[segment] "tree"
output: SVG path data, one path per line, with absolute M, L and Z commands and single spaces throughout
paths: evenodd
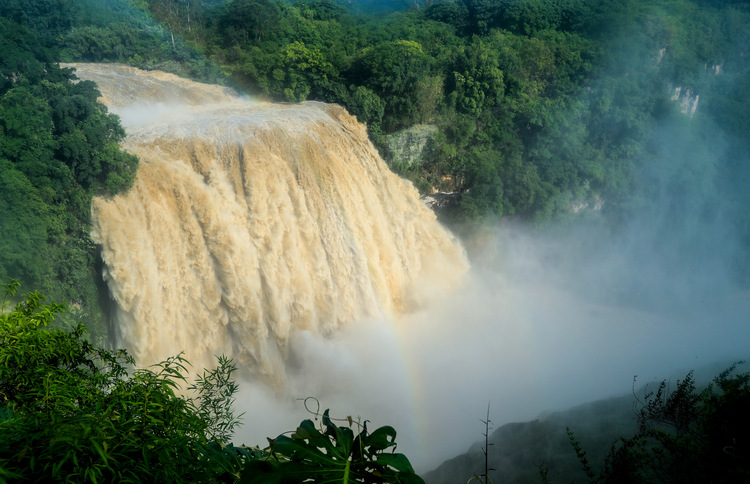
M 277 27 L 281 17 L 281 9 L 276 0 L 232 0 L 225 13 L 219 21 L 225 36 L 236 44 L 244 45 L 251 41 L 257 43 L 261 42 L 266 35 Z
M 180 395 L 187 384 L 188 362 L 179 354 L 147 369 L 131 369 L 135 363 L 125 350 L 107 350 L 87 342 L 85 326 L 79 324 L 72 332 L 46 328 L 65 307 L 54 303 L 46 304 L 42 295 L 32 292 L 11 308 L 7 298 L 13 298 L 20 284 L 12 280 L 4 286 L 4 299 L 0 307 L 0 482 L 240 482 L 244 483 L 355 482 L 423 484 L 404 455 L 394 452 L 396 431 L 387 425 L 369 432 L 366 423 L 355 422 L 361 431 L 355 436 L 351 428 L 336 425 L 325 410 L 320 430 L 311 420 L 304 420 L 294 433 L 270 439 L 268 449 L 236 447 L 229 442 L 240 417 L 233 414 L 234 396 L 238 389 L 231 377 L 236 368 L 228 358 L 219 356 L 217 368 L 203 372 L 187 390 L 195 393 L 194 398 Z M 352 426 L 356 424 L 350 417 L 345 420 Z
M 356 86 L 352 85 L 350 88 L 351 92 L 347 103 L 347 107 L 350 112 L 357 117 L 360 122 L 367 124 L 369 129 L 379 131 L 385 108 L 385 102 L 375 93 L 370 89 L 363 86 Z
M 49 253 L 45 250 L 51 218 L 50 207 L 45 203 L 37 190 L 24 174 L 15 169 L 9 161 L 0 158 L 0 211 L 3 215 L 0 219 L 0 277 L 4 280 L 12 275 L 27 281 L 37 281 L 48 273 L 50 269 Z
M 595 473 L 585 457 L 585 453 L 569 429 L 570 440 L 591 482 L 616 483 L 695 483 L 718 482 L 747 482 L 750 477 L 750 417 L 747 412 L 750 401 L 750 373 L 734 373 L 738 363 L 723 371 L 705 389 L 697 390 L 692 371 L 672 391 L 667 381 L 662 381 L 655 392 L 647 392 L 642 399 L 636 397 L 638 429 L 633 437 L 620 439 L 611 449 L 599 474 Z
M 304 102 L 311 93 L 319 95 L 329 87 L 330 82 L 339 75 L 331 63 L 326 60 L 320 50 L 313 48 L 309 48 L 301 42 L 294 42 L 284 46 L 274 60 L 270 78 L 266 78 L 265 82 L 260 82 L 267 92 L 274 94 L 282 94 L 285 100 L 291 102 Z
M 294 3 L 304 17 L 319 21 L 325 21 L 332 20 L 337 21 L 343 16 L 347 14 L 347 9 L 342 5 L 332 0 L 302 0 Z
M 422 46 L 415 41 L 400 40 L 391 42 L 385 42 L 364 50 L 350 74 L 357 84 L 366 86 L 385 101 L 384 126 L 387 131 L 411 125 L 419 121 L 420 110 L 418 97 L 420 81 L 429 76 L 433 60 L 423 50 Z
M 453 0 L 442 0 L 432 4 L 424 10 L 424 16 L 429 19 L 445 23 L 453 26 L 458 34 L 464 33 L 468 23 L 469 12 L 465 3 Z
M 213 482 L 239 474 L 242 462 L 253 453 L 249 450 L 236 448 L 216 439 L 230 436 L 237 421 L 231 409 L 232 395 L 238 388 L 228 379 L 234 368 L 229 360 L 221 359 L 216 370 L 203 375 L 192 388 L 199 391 L 197 399 L 181 397 L 177 391 L 187 375 L 186 361 L 178 355 L 148 369 L 127 370 L 135 361 L 123 350 L 108 351 L 87 342 L 85 329 L 81 324 L 71 332 L 44 329 L 65 307 L 54 303 L 44 304 L 44 296 L 32 292 L 11 309 L 6 300 L 0 309 L 0 480 L 26 481 L 125 482 Z M 5 298 L 14 296 L 19 283 L 12 281 L 5 285 Z
M 41 36 L 34 31 L 13 21 L 0 16 L 0 96 L 6 92 L 19 82 L 27 81 L 33 84 L 41 80 L 45 74 L 45 64 L 53 61 L 53 56 L 50 50 L 43 46 Z
M 119 123 L 119 118 L 109 114 L 106 107 L 97 101 L 99 94 L 95 84 L 91 81 L 69 82 L 74 78 L 70 71 L 60 72 L 61 81 L 54 85 L 46 85 L 46 96 L 52 110 L 52 118 L 55 128 L 52 133 L 58 139 L 56 154 L 70 168 L 77 183 L 85 189 L 115 194 L 132 186 L 138 166 L 138 158 L 119 149 L 119 143 L 125 136 L 125 132 Z
M 471 32 L 476 34 L 485 35 L 491 28 L 495 27 L 504 9 L 512 0 L 462 0 L 466 6 L 470 17 L 469 23 Z
M 177 51 L 178 47 L 175 38 L 175 33 L 180 34 L 184 38 L 190 38 L 196 41 L 202 34 L 202 29 L 204 10 L 204 6 L 200 0 L 149 0 L 149 11 L 166 26 L 169 32 L 173 51 Z
M 0 100 L 0 155 L 19 165 L 31 164 L 38 165 L 48 165 L 54 157 L 53 123 L 51 117 L 51 109 L 45 99 L 37 95 L 29 86 L 17 85 L 5 93 Z
M 452 82 L 448 87 L 450 91 L 455 93 L 455 107 L 460 112 L 479 117 L 485 108 L 497 107 L 503 98 L 505 87 L 503 79 L 503 73 L 500 69 L 497 52 L 479 38 L 475 38 L 470 45 L 458 51 L 457 59 L 453 66 Z
M 10 19 L 45 35 L 47 39 L 52 40 L 70 29 L 77 14 L 77 3 L 72 1 L 28 0 L 4 0 L 0 5 L 0 16 Z
M 0 18 L 0 229 L 3 239 L 0 255 L 0 277 L 13 277 L 71 304 L 72 314 L 59 318 L 66 323 L 76 317 L 85 317 L 95 327 L 91 334 L 102 335 L 96 248 L 89 238 L 90 201 L 94 195 L 114 194 L 131 187 L 139 162 L 136 157 L 121 150 L 119 144 L 125 134 L 118 121 L 97 99 L 100 95 L 92 82 L 77 82 L 70 69 L 60 69 L 48 32 L 40 33 L 6 18 Z
M 430 76 L 425 76 L 418 80 L 415 89 L 414 95 L 417 112 L 417 121 L 421 123 L 430 123 L 434 121 L 437 115 L 438 108 L 443 100 L 443 89 L 444 81 L 441 75 L 434 75 Z

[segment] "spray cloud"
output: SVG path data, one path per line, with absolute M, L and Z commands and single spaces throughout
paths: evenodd
M 124 121 L 150 128 L 131 132 L 127 143 L 146 159 L 174 161 L 142 163 L 141 182 L 129 196 L 149 202 L 131 204 L 123 198 L 98 201 L 98 238 L 104 246 L 110 287 L 119 305 L 121 338 L 141 357 L 161 358 L 185 348 L 203 354 L 237 351 L 239 363 L 254 366 L 258 375 L 285 374 L 285 383 L 272 389 L 252 378 L 242 382 L 238 404 L 247 422 L 236 438 L 240 443 L 261 444 L 308 417 L 299 398 L 314 396 L 336 416 L 361 416 L 374 426 L 393 425 L 399 432 L 399 447 L 422 472 L 466 448 L 482 434 L 481 419 L 490 400 L 495 423 L 535 418 L 539 413 L 628 390 L 633 374 L 647 380 L 721 360 L 741 359 L 746 354 L 748 297 L 729 283 L 728 273 L 735 249 L 710 156 L 665 127 L 660 146 L 644 174 L 644 191 L 660 202 L 633 212 L 618 229 L 595 223 L 543 230 L 509 225 L 493 228 L 483 250 L 473 255 L 473 267 L 461 286 L 446 297 L 446 288 L 455 287 L 467 267 L 461 251 L 401 181 L 377 167 L 382 164 L 356 133 L 363 130 L 337 110 L 309 104 L 298 109 L 299 124 L 280 127 L 271 110 L 258 105 L 251 122 L 268 128 L 263 135 L 245 133 L 246 107 L 220 91 L 221 119 L 190 115 L 194 109 L 164 110 L 170 119 L 157 124 L 139 118 L 135 109 L 119 108 Z M 354 143 L 373 171 L 353 174 L 351 158 L 332 169 L 329 158 L 317 165 L 323 177 L 296 166 L 294 174 L 273 163 L 287 156 L 297 160 L 343 149 L 339 143 Z M 303 257 L 289 258 L 320 227 L 341 244 L 314 247 Z M 287 187 L 305 180 L 331 180 L 335 173 L 359 188 L 348 191 L 338 183 L 310 185 L 296 193 Z M 322 191 L 334 192 L 342 204 L 334 210 L 328 201 L 309 212 L 309 200 Z M 238 139 L 252 137 L 265 152 L 255 166 Z M 293 236 L 273 220 L 288 217 L 306 221 Z M 332 140 L 315 134 L 336 117 L 341 137 Z M 151 277 L 161 257 L 180 272 Z M 314 140 L 303 148 L 292 148 L 290 130 Z M 144 228 L 167 231 L 159 243 L 142 236 Z M 397 210 L 372 208 L 394 198 L 405 201 Z M 249 287 L 254 279 L 241 274 L 247 261 L 259 284 Z M 379 247 L 360 248 L 360 240 L 372 240 L 375 232 Z M 351 214 L 341 208 L 355 198 L 362 202 Z M 362 179 L 368 179 L 374 193 L 362 197 Z M 236 321 L 275 322 L 264 327 L 244 326 Z M 301 323 L 293 328 L 283 326 L 291 314 Z M 268 309 L 261 300 L 290 301 Z M 228 150 L 233 153 L 228 168 L 220 165 Z M 346 238 L 354 226 L 363 238 Z M 408 268 L 396 278 L 390 267 Z M 260 232 L 247 240 L 246 226 Z M 107 95 L 121 88 L 122 74 Z M 196 258 L 188 247 L 205 247 Z M 670 155 L 689 162 L 670 164 Z M 279 247 L 260 257 L 262 247 Z M 259 195 L 258 205 L 246 202 Z M 177 101 L 159 100 L 167 107 Z M 185 325 L 187 316 L 198 322 Z

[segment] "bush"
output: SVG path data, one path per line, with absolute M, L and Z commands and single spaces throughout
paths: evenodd
M 242 462 L 252 451 L 223 444 L 212 437 L 228 437 L 237 422 L 231 410 L 232 395 L 236 389 L 227 378 L 234 368 L 229 360 L 221 359 L 218 369 L 205 375 L 193 387 L 200 391 L 196 399 L 180 397 L 177 393 L 187 374 L 186 360 L 179 355 L 147 369 L 131 370 L 134 360 L 123 350 L 110 351 L 91 345 L 85 338 L 85 329 L 81 324 L 71 332 L 44 329 L 65 306 L 43 303 L 44 297 L 34 292 L 10 310 L 4 301 L 0 318 L 0 479 L 27 482 L 41 481 L 108 482 L 214 482 L 238 475 Z M 14 296 L 18 283 L 5 284 L 5 297 Z M 220 391 L 207 392 L 207 380 Z M 216 414 L 212 419 L 205 418 L 208 413 Z M 208 410 L 204 402 L 212 404 Z
M 696 387 L 692 371 L 670 391 L 668 382 L 663 381 L 655 392 L 646 393 L 643 399 L 636 399 L 638 430 L 632 438 L 622 438 L 614 444 L 599 474 L 594 473 L 581 447 L 569 429 L 568 434 L 591 483 L 667 483 L 750 482 L 750 415 L 747 410 L 750 406 L 750 373 L 733 374 L 738 363 L 719 374 L 710 385 L 699 391 Z
M 84 326 L 79 324 L 72 332 L 45 328 L 65 307 L 56 303 L 44 304 L 44 297 L 34 291 L 11 309 L 7 300 L 14 297 L 20 283 L 13 281 L 5 285 L 5 299 L 0 306 L 0 482 L 241 482 L 246 483 L 351 482 L 423 484 L 404 455 L 394 452 L 396 431 L 387 425 L 368 433 L 367 424 L 358 424 L 360 431 L 356 437 L 351 428 L 337 426 L 325 410 L 320 429 L 310 420 L 304 420 L 293 434 L 270 439 L 268 449 L 237 447 L 228 442 L 240 420 L 233 412 L 234 395 L 238 388 L 231 378 L 235 368 L 230 359 L 219 356 L 217 369 L 204 371 L 192 385 L 186 386 L 187 362 L 180 354 L 147 369 L 133 369 L 134 359 L 124 350 L 105 350 L 86 341 Z M 197 396 L 185 397 L 180 394 L 185 386 Z M 350 427 L 356 424 L 350 417 L 346 419 Z

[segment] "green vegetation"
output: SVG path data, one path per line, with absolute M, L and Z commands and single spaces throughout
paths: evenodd
M 316 100 L 340 103 L 367 125 L 372 138 L 390 165 L 424 191 L 436 188 L 457 193 L 439 216 L 455 228 L 508 216 L 537 223 L 572 218 L 580 208 L 616 227 L 668 198 L 653 245 L 664 235 L 712 220 L 730 220 L 744 250 L 731 262 L 747 283 L 750 264 L 750 139 L 750 55 L 750 10 L 746 2 L 712 0 L 483 0 L 393 1 L 386 3 L 313 0 L 5 0 L 0 3 L 0 279 L 15 278 L 68 305 L 69 313 L 33 294 L 0 314 L 0 480 L 150 481 L 347 482 L 419 482 L 405 457 L 393 452 L 395 431 L 388 426 L 374 431 L 337 427 L 325 412 L 320 427 L 307 420 L 290 436 L 279 437 L 265 450 L 229 445 L 236 419 L 231 414 L 233 366 L 225 358 L 193 384 L 195 399 L 180 397 L 177 390 L 185 381 L 186 363 L 179 355 L 147 370 L 131 370 L 134 361 L 124 352 L 97 347 L 103 338 L 99 258 L 89 236 L 91 197 L 112 196 L 131 187 L 139 161 L 118 148 L 126 133 L 98 100 L 96 85 L 78 80 L 59 61 L 122 62 L 148 69 L 162 69 L 205 81 L 228 83 L 255 95 L 285 102 Z M 708 390 L 696 391 L 690 376 L 672 394 L 663 387 L 643 402 L 637 434 L 614 447 L 600 475 L 587 468 L 589 480 L 613 482 L 626 475 L 628 482 L 746 480 L 748 376 L 723 373 Z M 407 163 L 389 153 L 387 137 L 417 124 L 430 125 L 422 162 Z M 673 264 L 683 264 L 686 258 L 676 246 Z
M 570 483 L 666 483 L 747 482 L 750 458 L 749 432 L 750 420 L 746 411 L 750 398 L 750 375 L 745 366 L 732 366 L 711 379 L 718 371 L 714 368 L 701 369 L 696 379 L 692 372 L 682 380 L 649 384 L 631 394 L 600 400 L 544 416 L 529 422 L 505 424 L 492 433 L 483 445 L 476 445 L 467 452 L 443 463 L 440 467 L 423 475 L 426 481 L 435 484 L 446 484 L 478 480 L 482 475 L 469 479 L 471 475 L 481 469 L 493 468 L 489 475 L 490 482 Z M 484 449 L 490 450 L 487 462 Z
M 731 153 L 715 155 L 721 178 L 717 184 L 747 176 L 747 166 L 736 157 L 748 155 L 743 105 L 748 68 L 744 48 L 750 35 L 750 13 L 744 3 L 677 0 L 641 1 L 477 0 L 403 1 L 399 11 L 375 13 L 369 2 L 340 3 L 333 0 L 230 0 L 199 3 L 173 0 L 148 0 L 141 2 L 179 38 L 186 39 L 226 73 L 232 83 L 253 94 L 291 103 L 311 99 L 340 103 L 367 125 L 373 140 L 393 167 L 425 191 L 433 188 L 458 191 L 458 202 L 439 214 L 454 227 L 503 216 L 541 222 L 568 217 L 584 206 L 603 206 L 606 218 L 616 225 L 654 201 L 654 191 L 637 193 L 637 179 L 663 143 L 654 128 L 661 123 L 684 123 L 681 104 L 687 92 L 700 96 L 701 108 L 690 120 L 694 132 L 725 131 Z M 420 165 L 392 158 L 387 146 L 387 135 L 417 124 L 432 124 L 438 128 Z M 741 189 L 729 190 L 736 215 L 744 219 L 747 198 Z M 679 101 L 670 100 L 678 86 L 683 96 Z
M 34 292 L 10 309 L 6 299 L 0 307 L 0 482 L 229 482 L 258 483 L 323 482 L 422 483 L 403 454 L 394 453 L 396 430 L 384 426 L 369 433 L 365 422 L 356 436 L 350 428 L 334 425 L 325 410 L 320 431 L 311 420 L 304 420 L 294 433 L 270 439 L 268 449 L 235 446 L 228 442 L 240 420 L 232 411 L 237 385 L 230 379 L 235 368 L 229 359 L 219 357 L 217 368 L 203 373 L 193 384 L 187 385 L 187 361 L 179 355 L 146 369 L 132 370 L 134 362 L 125 350 L 107 350 L 87 342 L 83 324 L 70 331 L 46 328 L 65 308 L 57 304 L 44 304 L 44 297 Z M 19 284 L 15 280 L 5 285 L 5 299 L 14 295 Z M 194 397 L 180 396 L 185 387 Z
M 275 439 L 269 440 L 270 446 L 267 450 L 274 458 L 259 459 L 248 462 L 243 471 L 242 483 L 273 484 L 299 482 L 332 483 L 361 482 L 384 483 L 424 484 L 423 480 L 416 475 L 406 455 L 394 452 L 396 445 L 396 430 L 389 426 L 380 427 L 369 434 L 366 424 L 355 423 L 361 429 L 356 437 L 350 428 L 335 425 L 326 410 L 322 416 L 322 425 L 320 429 L 310 420 L 304 420 L 291 436 L 281 435 Z M 353 419 L 348 417 L 349 427 L 354 425 Z
M 619 436 L 632 434 L 634 426 L 631 395 L 592 402 L 569 409 L 555 412 L 531 421 L 504 424 L 491 431 L 488 440 L 482 445 L 475 445 L 465 453 L 446 461 L 435 469 L 422 475 L 430 484 L 451 484 L 469 481 L 470 476 L 476 476 L 472 483 L 488 473 L 489 482 L 538 483 L 544 482 L 540 475 L 541 471 L 550 483 L 586 482 L 587 478 L 578 461 L 566 434 L 566 427 L 573 428 L 577 437 L 585 444 L 588 459 L 592 462 L 603 462 L 612 444 Z M 476 421 L 478 439 L 480 430 L 487 431 L 485 426 Z
M 122 62 L 149 69 L 162 69 L 201 80 L 228 83 L 252 94 L 285 102 L 314 99 L 342 104 L 368 126 L 371 137 L 391 166 L 425 192 L 434 189 L 455 192 L 446 208 L 437 211 L 443 221 L 461 233 L 477 223 L 507 217 L 540 223 L 592 216 L 620 228 L 635 214 L 649 212 L 670 193 L 678 200 L 663 218 L 686 228 L 691 222 L 680 215 L 703 194 L 687 193 L 683 188 L 703 184 L 714 199 L 699 210 L 731 221 L 744 249 L 731 261 L 742 278 L 750 264 L 750 197 L 742 181 L 750 178 L 746 90 L 750 73 L 745 47 L 750 36 L 750 12 L 744 3 L 685 0 L 634 1 L 458 0 L 391 2 L 402 10 L 375 13 L 370 1 L 349 3 L 330 0 L 105 0 L 9 0 L 2 5 L 2 131 L 0 141 L 2 228 L 4 249 L 0 258 L 0 276 L 11 276 L 71 304 L 87 321 L 97 321 L 97 271 L 86 222 L 91 194 L 114 193 L 129 185 L 136 163 L 115 148 L 123 133 L 96 99 L 96 90 L 89 83 L 70 84 L 70 75 L 56 67 L 55 61 Z M 388 149 L 389 136 L 418 124 L 430 126 L 420 161 L 399 159 Z M 680 149 L 690 161 L 706 154 L 712 172 L 697 172 L 689 162 L 671 161 L 675 176 L 665 182 L 660 157 Z M 680 111 L 700 94 L 700 108 L 692 115 Z M 695 144 L 700 140 L 722 147 L 711 151 Z M 672 100 L 679 86 L 681 99 Z M 682 141 L 669 141 L 676 132 Z
M 77 11 L 76 20 L 72 26 L 57 39 L 61 49 L 60 60 L 66 62 L 91 62 L 124 63 L 144 69 L 156 69 L 172 72 L 178 75 L 206 82 L 222 82 L 223 77 L 219 70 L 196 49 L 195 45 L 205 34 L 201 26 L 206 20 L 191 10 L 197 2 L 181 2 L 178 9 L 175 2 L 147 2 L 120 0 L 78 0 L 74 3 L 65 2 Z M 175 16 L 183 7 L 187 8 L 186 13 L 191 20 L 185 32 L 186 36 L 175 36 L 174 25 L 176 21 Z M 152 17 L 148 6 L 163 19 L 163 23 L 158 23 Z
M 24 9 L 16 2 L 4 2 L 0 10 L 0 159 L 0 278 L 14 277 L 71 304 L 73 317 L 92 321 L 98 337 L 102 333 L 98 291 L 97 256 L 89 236 L 90 203 L 94 195 L 112 195 L 129 187 L 133 182 L 138 164 L 137 158 L 120 150 L 119 145 L 125 134 L 118 121 L 96 98 L 100 95 L 92 82 L 75 82 L 70 70 L 62 69 L 56 64 L 55 36 L 65 31 L 70 18 L 62 7 L 58 10 L 44 7 L 45 2 L 23 2 Z
M 186 371 L 184 358 L 177 356 L 149 369 L 135 370 L 131 376 L 128 369 L 134 362 L 124 350 L 109 351 L 86 342 L 84 327 L 79 325 L 72 331 L 44 329 L 64 308 L 56 304 L 44 305 L 42 296 L 34 292 L 12 310 L 4 302 L 0 319 L 0 476 L 0 481 L 19 482 L 61 481 L 90 482 L 142 482 L 213 481 L 223 474 L 237 469 L 241 457 L 252 452 L 217 445 L 214 436 L 229 433 L 236 423 L 229 407 L 212 406 L 220 412 L 217 419 L 204 419 L 205 410 L 199 403 L 206 393 L 199 393 L 198 402 L 176 396 L 177 385 L 184 382 Z M 229 402 L 235 387 L 221 385 L 219 375 L 229 376 L 233 368 L 224 360 L 212 377 L 220 384 L 219 394 Z M 11 283 L 6 286 L 6 295 L 11 297 L 18 285 Z
M 750 417 L 746 411 L 750 402 L 750 373 L 734 374 L 735 365 L 719 374 L 707 388 L 698 391 L 691 371 L 672 391 L 664 380 L 655 392 L 646 393 L 643 400 L 635 400 L 639 410 L 637 414 L 638 430 L 631 438 L 622 438 L 613 446 L 598 474 L 593 470 L 585 452 L 570 430 L 568 435 L 590 483 L 694 483 L 717 482 L 747 482 L 750 477 Z

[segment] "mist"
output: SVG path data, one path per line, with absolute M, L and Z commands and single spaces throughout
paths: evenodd
M 470 269 L 463 251 L 419 202 L 417 190 L 388 170 L 368 138 L 366 128 L 341 107 L 314 102 L 274 106 L 239 97 L 230 90 L 124 66 L 100 68 L 102 99 L 129 132 L 125 147 L 141 158 L 138 180 L 130 192 L 94 201 L 92 239 L 102 250 L 103 276 L 110 289 L 114 347 L 127 347 L 143 366 L 183 351 L 198 369 L 221 353 L 233 357 L 239 369 L 236 413 L 244 413 L 233 444 L 260 445 L 326 410 L 343 426 L 348 416 L 372 429 L 389 424 L 398 431 L 397 444 L 421 475 L 482 440 L 487 409 L 494 428 L 610 396 L 629 394 L 633 385 L 682 377 L 692 369 L 724 367 L 750 354 L 750 233 L 749 162 L 728 158 L 747 151 L 745 124 L 726 121 L 727 136 L 706 116 L 736 106 L 736 122 L 745 110 L 729 82 L 749 79 L 742 64 L 733 68 L 728 54 L 700 67 L 705 56 L 674 58 L 672 68 L 659 67 L 663 54 L 678 53 L 693 41 L 677 14 L 666 23 L 640 21 L 646 5 L 623 2 L 623 12 L 613 12 L 611 59 L 601 67 L 613 111 L 671 84 L 643 110 L 590 119 L 620 122 L 628 129 L 650 131 L 651 116 L 664 112 L 638 162 L 634 185 L 622 189 L 622 200 L 581 189 L 602 198 L 565 218 L 542 226 L 508 217 L 488 224 L 464 238 Z M 372 20 L 351 22 L 363 37 L 346 45 L 334 18 L 316 20 L 285 5 L 277 34 L 235 45 L 242 32 L 220 26 L 225 13 L 206 9 L 190 42 L 223 65 L 209 69 L 207 59 L 184 59 L 185 67 L 235 73 L 237 83 L 286 98 L 283 66 L 299 46 L 318 65 L 290 67 L 288 84 L 322 84 L 323 100 L 381 105 L 391 89 L 378 89 L 357 67 L 381 42 L 416 46 L 435 61 L 415 89 L 421 98 L 436 82 L 459 83 L 461 57 L 467 56 L 466 73 L 494 41 L 478 33 L 489 28 L 481 12 L 444 28 L 467 31 L 451 40 L 436 26 L 418 36 L 422 24 Z M 550 92 L 580 89 L 584 102 L 596 103 L 603 89 L 575 56 L 595 54 L 574 43 L 598 42 L 572 31 L 554 30 L 515 39 L 503 30 L 502 48 L 537 44 L 571 51 L 568 79 L 549 85 Z M 515 83 L 534 90 L 546 68 L 519 70 L 530 79 L 512 75 L 511 55 L 506 66 L 494 65 L 508 94 Z M 173 39 L 179 23 L 153 29 L 172 44 L 141 63 L 153 66 L 182 63 Z M 557 123 L 556 111 L 543 109 L 558 126 L 540 152 L 567 138 L 566 127 L 573 126 L 569 144 L 586 135 L 586 123 Z M 526 99 L 520 95 L 492 108 L 512 129 Z M 362 12 L 421 5 L 417 0 L 357 0 Z M 119 44 L 117 31 L 79 29 L 94 42 L 101 33 L 133 63 L 143 56 Z M 717 18 L 715 35 L 697 39 L 697 50 L 720 47 L 720 21 L 732 18 Z M 148 34 L 145 9 L 135 9 L 124 24 Z M 437 96 L 433 110 L 459 103 L 458 90 Z M 684 115 L 678 99 L 669 107 L 671 93 L 692 92 Z M 640 137 L 632 135 L 633 146 L 622 142 L 616 154 L 640 150 Z M 554 105 L 557 99 L 534 94 L 529 104 Z M 477 97 L 489 113 L 491 89 Z M 618 43 L 613 36 L 632 22 L 632 30 Z M 610 36 L 609 29 L 592 25 L 591 35 Z M 608 150 L 591 143 L 591 161 Z M 566 93 L 560 105 L 582 110 Z M 645 74 L 650 82 L 616 82 Z M 588 154 L 570 148 L 560 159 Z M 690 67 L 706 72 L 672 77 Z M 726 100 L 711 99 L 711 89 L 721 90 Z M 682 8 L 700 13 L 703 6 L 686 3 Z M 736 64 L 748 53 L 744 45 L 735 56 Z M 493 2 L 472 2 L 488 12 Z M 479 154 L 501 153 L 489 144 Z M 533 145 L 512 152 L 533 155 Z M 330 40 L 319 27 L 330 21 Z M 632 161 L 623 154 L 610 164 Z M 632 33 L 641 46 L 625 42 Z M 384 28 L 368 30 L 367 21 Z
M 298 399 L 313 395 L 335 416 L 343 418 L 349 415 L 371 420 L 371 426 L 392 425 L 398 430 L 399 451 L 405 452 L 419 472 L 428 470 L 466 449 L 481 436 L 485 407 L 491 402 L 491 418 L 497 427 L 507 422 L 531 420 L 543 412 L 562 409 L 594 399 L 629 392 L 635 374 L 642 383 L 668 377 L 720 361 L 732 361 L 746 357 L 748 332 L 744 318 L 750 305 L 747 294 L 732 291 L 707 295 L 674 311 L 641 309 L 604 300 L 613 294 L 594 296 L 577 292 L 575 276 L 545 264 L 545 241 L 512 228 L 499 228 L 494 242 L 504 249 L 507 259 L 471 272 L 468 283 L 448 299 L 434 302 L 429 308 L 394 321 L 360 321 L 349 324 L 329 339 L 306 333 L 299 334 L 292 343 L 293 362 L 285 398 L 277 401 L 252 386 L 238 398 L 238 407 L 247 412 L 239 440 L 257 444 L 286 430 L 294 430 L 289 424 L 309 417 Z
M 746 317 L 750 308 L 750 294 L 737 281 L 743 278 L 737 263 L 745 252 L 736 222 L 744 207 L 735 200 L 742 178 L 726 172 L 724 136 L 703 115 L 699 105 L 694 117 L 669 116 L 654 131 L 627 205 L 612 199 L 557 223 L 540 226 L 508 220 L 485 227 L 468 240 L 471 268 L 458 288 L 449 294 L 435 289 L 465 267 L 462 263 L 449 270 L 437 249 L 420 259 L 418 284 L 400 298 L 409 309 L 395 317 L 352 320 L 318 333 L 297 325 L 284 342 L 283 383 L 275 386 L 242 379 L 236 405 L 245 422 L 235 435 L 234 443 L 265 446 L 268 438 L 293 430 L 302 419 L 314 417 L 307 410 L 329 409 L 334 418 L 366 420 L 370 429 L 389 424 L 397 430 L 398 451 L 406 454 L 420 474 L 464 451 L 481 438 L 488 404 L 494 428 L 596 399 L 630 393 L 635 375 L 640 383 L 682 376 L 692 369 L 747 359 L 749 334 Z M 186 344 L 209 345 L 204 323 L 222 319 L 188 310 L 198 329 L 184 332 Z M 352 219 L 366 226 L 405 213 L 405 209 L 384 208 L 381 215 L 369 216 L 370 202 L 352 210 Z M 246 178 L 265 188 L 274 184 L 258 182 L 268 157 L 257 155 L 258 165 Z M 410 238 L 418 248 L 441 227 L 430 225 L 418 236 Z M 414 218 L 403 218 L 382 231 L 385 235 L 414 224 Z M 172 242 L 187 224 L 180 222 L 158 239 Z M 362 192 L 363 175 L 348 177 L 354 195 Z M 124 121 L 138 123 L 141 112 L 120 109 Z M 204 179 L 191 173 L 185 186 L 200 187 Z M 362 127 L 354 122 L 362 142 L 358 145 L 371 151 Z M 246 261 L 244 257 L 229 258 L 220 244 L 222 259 L 232 264 Z M 163 281 L 179 281 L 192 288 L 182 275 L 164 275 Z M 188 256 L 179 255 L 167 267 L 181 268 Z M 392 195 L 374 193 L 365 200 L 388 200 Z M 114 228 L 123 226 L 124 216 L 109 217 Z M 153 329 L 166 329 L 162 316 L 154 318 Z M 355 155 L 338 156 L 349 170 Z M 160 182 L 167 176 L 143 176 L 143 182 Z M 183 112 L 165 107 L 164 111 L 181 120 Z M 268 286 L 281 289 L 290 285 L 282 279 Z M 141 204 L 150 209 L 156 206 L 151 195 Z M 174 255 L 166 242 L 154 246 Z M 153 158 L 163 157 L 167 147 L 160 146 Z M 138 223 L 158 230 L 164 223 Z M 141 274 L 129 268 L 112 274 Z M 185 190 L 185 195 L 200 193 L 205 188 Z M 114 238 L 124 243 L 132 240 L 132 235 Z M 287 147 L 291 138 L 285 137 L 277 146 Z M 174 301 L 187 292 L 175 289 Z M 241 223 L 231 220 L 226 227 L 239 227 Z M 220 211 L 214 218 L 222 221 L 226 211 Z M 310 105 L 295 109 L 324 109 Z M 174 193 L 171 185 L 160 193 Z M 150 336 L 145 342 L 162 341 Z M 260 294 L 251 290 L 237 294 Z
M 242 384 L 237 406 L 247 414 L 236 440 L 249 444 L 265 444 L 265 439 L 293 429 L 301 419 L 311 418 L 301 399 L 314 396 L 335 417 L 368 419 L 370 428 L 391 424 L 398 432 L 398 451 L 405 453 L 421 473 L 460 453 L 482 437 L 488 403 L 494 429 L 511 422 L 532 420 L 544 413 L 611 396 L 630 393 L 635 376 L 639 385 L 668 378 L 680 378 L 693 369 L 731 363 L 748 357 L 750 293 L 738 284 L 735 262 L 742 250 L 732 219 L 732 201 L 721 194 L 731 193 L 716 164 L 722 153 L 721 133 L 704 131 L 696 137 L 696 126 L 680 122 L 664 124 L 655 134 L 634 198 L 639 201 L 613 224 L 606 205 L 572 221 L 541 227 L 508 222 L 485 228 L 471 252 L 472 267 L 462 287 L 454 293 L 428 301 L 423 309 L 391 320 L 354 321 L 327 338 L 312 333 L 300 332 L 291 340 L 287 387 L 274 395 L 249 381 Z

